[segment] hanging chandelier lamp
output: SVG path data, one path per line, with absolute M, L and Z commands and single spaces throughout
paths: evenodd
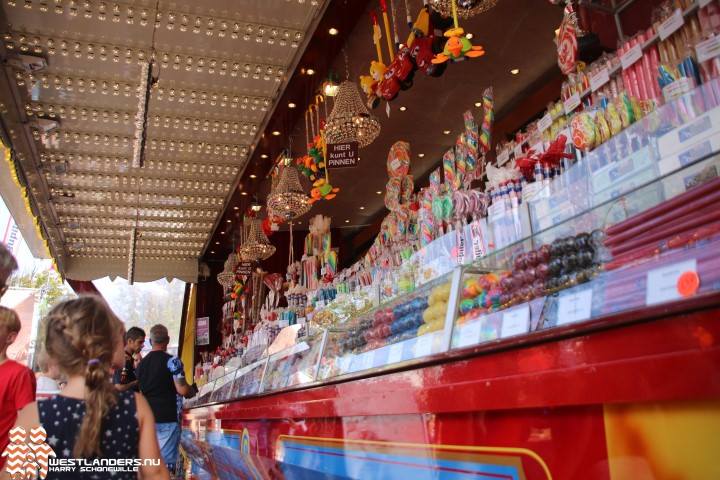
M 279 180 L 268 197 L 267 202 L 268 211 L 271 217 L 276 216 L 290 222 L 296 218 L 301 216 L 309 211 L 311 207 L 309 198 L 302 188 L 299 178 L 298 171 L 294 165 L 285 165 L 282 169 L 279 175 Z
M 257 219 L 252 219 L 248 236 L 244 243 L 238 248 L 238 253 L 243 261 L 259 261 L 267 259 L 274 254 L 276 249 L 269 241 L 262 229 L 261 220 Z
M 233 251 L 228 257 L 224 264 L 224 270 L 216 276 L 218 283 L 223 287 L 224 293 L 227 293 L 234 284 L 235 276 L 234 271 L 238 263 L 237 256 Z
M 356 85 L 347 80 L 340 84 L 333 109 L 326 123 L 325 136 L 328 144 L 352 142 L 357 142 L 360 148 L 367 146 L 375 140 L 380 132 L 380 124 L 377 118 L 370 114 L 362 99 Z
M 457 16 L 466 19 L 485 12 L 492 8 L 497 4 L 497 0 L 456 0 L 456 8 Z M 430 4 L 431 8 L 439 13 L 444 17 L 453 17 L 453 0 L 431 0 Z

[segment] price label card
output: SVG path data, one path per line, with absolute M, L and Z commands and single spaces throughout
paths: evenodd
M 481 325 L 483 321 L 483 316 L 482 318 L 465 325 L 460 329 L 456 345 L 457 348 L 461 348 L 478 344 L 480 340 L 481 329 Z
M 503 313 L 501 332 L 501 338 L 524 334 L 529 331 L 530 315 L 530 308 L 527 304 L 520 307 L 512 309 Z
M 601 68 L 593 73 L 590 77 L 590 85 L 591 91 L 595 92 L 604 85 L 609 82 L 609 73 L 607 68 Z
M 720 36 L 714 36 L 699 43 L 695 46 L 696 50 L 698 62 L 702 63 L 715 57 L 720 55 Z
M 433 352 L 433 345 L 435 337 L 434 333 L 429 333 L 416 338 L 414 349 L 415 358 L 427 356 L 431 355 Z
M 551 115 L 547 112 L 538 122 L 538 127 L 541 132 L 542 132 L 548 129 L 552 126 L 553 121 Z
M 581 101 L 579 93 L 574 93 L 571 97 L 567 99 L 563 102 L 565 113 L 569 114 L 575 110 L 579 106 Z
M 653 305 L 669 301 L 676 300 L 693 293 L 694 291 L 686 292 L 680 280 L 688 276 L 697 278 L 697 271 L 696 260 L 692 259 L 652 270 L 647 273 L 646 305 Z M 694 290 L 698 290 L 696 285 Z
M 457 263 L 460 265 L 464 264 L 466 255 L 465 236 L 463 228 L 457 228 L 456 231 L 457 258 Z
M 401 342 L 390 345 L 388 355 L 386 363 L 388 365 L 397 363 L 403 360 L 403 356 L 404 342 Z
M 630 67 L 642 57 L 642 51 L 641 46 L 638 44 L 628 50 L 620 56 L 620 60 L 623 71 Z
M 505 149 L 497 155 L 497 162 L 499 166 L 503 165 L 505 163 L 509 160 L 509 153 L 507 149 Z
M 669 37 L 684 25 L 684 18 L 682 12 L 679 8 L 674 11 L 672 15 L 660 24 L 658 28 L 658 33 L 661 40 L 665 40 Z
M 486 250 L 483 236 L 482 232 L 482 228 L 480 224 L 480 220 L 476 220 L 470 224 L 471 237 L 472 241 L 472 248 L 473 260 L 478 259 L 486 255 Z
M 562 325 L 572 323 L 589 319 L 591 317 L 592 297 L 592 289 L 588 288 L 577 292 L 562 294 L 559 299 L 558 310 L 558 316 L 557 325 Z

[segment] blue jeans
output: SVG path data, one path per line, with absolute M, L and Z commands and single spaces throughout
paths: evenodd
M 177 461 L 181 429 L 179 423 L 175 422 L 169 423 L 156 423 L 156 429 L 157 437 L 160 449 L 161 456 L 171 471 L 174 471 L 175 464 Z

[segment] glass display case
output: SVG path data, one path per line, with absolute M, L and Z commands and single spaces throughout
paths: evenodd
M 453 355 L 456 350 L 499 345 L 534 335 L 552 339 L 551 328 L 581 331 L 601 322 L 636 321 L 652 309 L 685 308 L 690 302 L 717 301 L 720 281 L 720 157 L 720 82 L 713 81 L 662 107 L 581 158 L 553 180 L 539 185 L 514 208 L 490 210 L 483 235 L 503 247 L 485 245 L 490 253 L 473 261 L 434 278 L 432 272 L 448 271 L 431 252 L 417 252 L 419 282 L 415 289 L 372 308 L 357 311 L 323 332 L 288 349 L 204 386 L 194 404 L 229 400 L 338 379 L 346 379 Z M 446 235 L 440 248 L 450 253 L 452 235 Z M 434 264 L 423 265 L 423 257 Z

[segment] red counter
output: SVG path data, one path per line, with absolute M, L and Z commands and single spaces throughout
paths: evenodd
M 449 356 L 424 366 L 309 388 L 195 408 L 183 413 L 183 445 L 188 466 L 197 478 L 264 478 L 453 479 L 660 480 L 720 479 L 720 463 L 715 459 L 720 449 L 720 309 L 716 297 L 694 304 L 694 312 L 680 314 L 664 309 L 649 312 L 646 319 L 631 318 L 616 326 L 611 318 L 582 333 L 572 329 L 557 329 L 519 340 L 463 352 L 465 357 Z

